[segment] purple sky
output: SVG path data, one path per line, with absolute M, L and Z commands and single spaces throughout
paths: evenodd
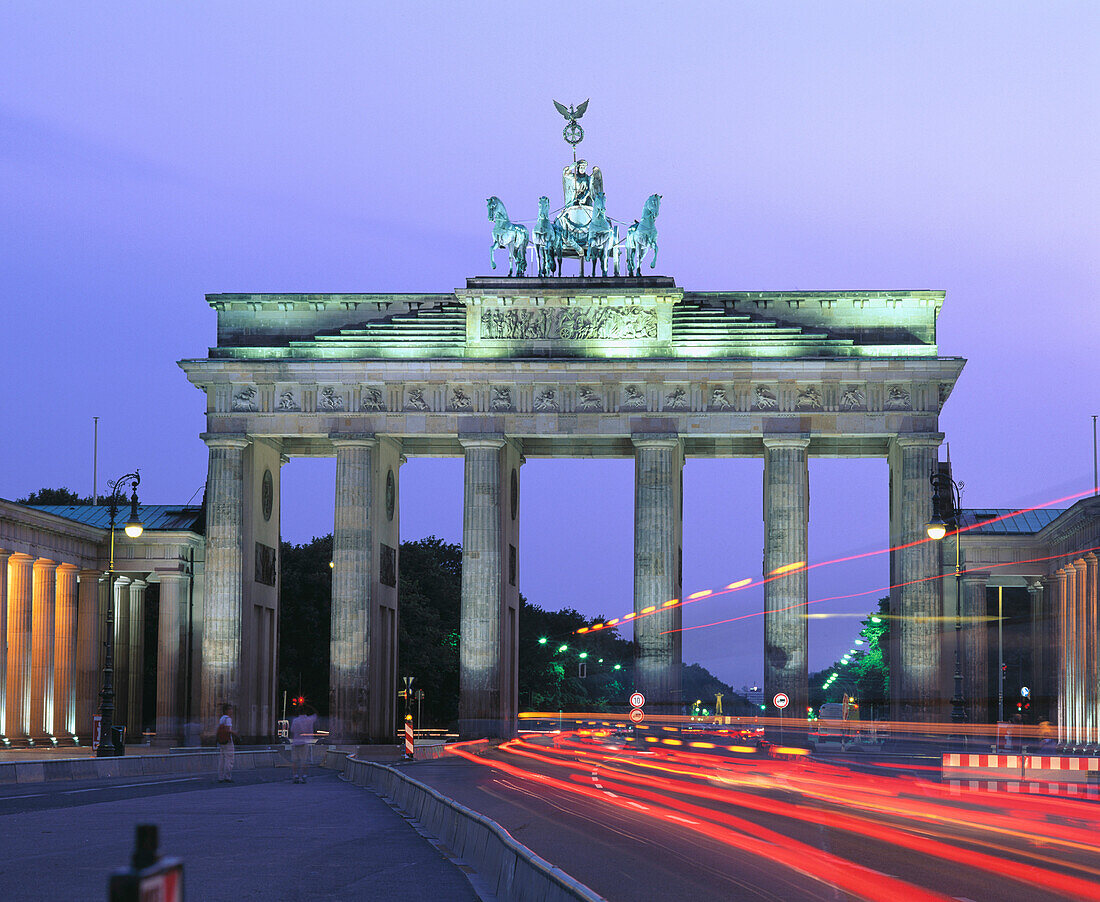
M 8 1 L 0 14 L 0 270 L 4 309 L 1 497 L 13 498 L 46 484 L 91 492 L 92 415 L 100 415 L 100 481 L 141 466 L 145 501 L 168 503 L 196 498 L 205 477 L 202 400 L 174 362 L 206 354 L 216 322 L 202 295 L 222 291 L 443 291 L 487 270 L 486 195 L 501 195 L 514 219 L 533 218 L 539 194 L 557 195 L 568 152 L 551 99 L 575 104 L 591 96 L 582 151 L 604 171 L 610 215 L 630 220 L 651 192 L 662 193 L 660 271 L 688 289 L 945 289 L 949 295 L 939 322 L 940 353 L 970 358 L 941 420 L 967 506 L 1021 507 L 1086 489 L 1092 482 L 1091 414 L 1100 413 L 1098 367 L 1100 206 L 1097 50 L 1100 9 L 1093 3 L 828 3 L 648 5 L 551 5 L 545 15 L 515 11 L 521 4 L 391 4 L 380 14 L 361 4 L 78 4 Z M 629 461 L 535 461 L 524 467 L 521 589 L 535 603 L 615 616 L 630 609 L 633 469 Z M 684 593 L 759 574 L 762 540 L 760 462 L 689 460 L 685 473 Z M 887 541 L 887 471 L 882 460 L 811 462 L 811 559 L 881 548 Z M 402 471 L 402 537 L 461 539 L 461 461 L 412 459 Z M 762 624 L 758 618 L 685 635 L 684 652 L 737 686 L 760 679 Z M 284 536 L 296 542 L 331 530 L 333 464 L 295 460 L 284 469 Z M 873 589 L 888 582 L 886 557 L 812 573 L 811 598 Z M 857 619 L 811 620 L 810 667 L 823 666 L 848 647 Z M 759 590 L 686 608 L 688 625 L 760 610 Z M 864 612 L 880 592 L 821 606 L 818 612 Z

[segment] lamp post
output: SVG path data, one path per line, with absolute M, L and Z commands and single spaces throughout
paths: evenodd
M 927 526 L 927 535 L 934 540 L 942 540 L 950 528 L 955 538 L 955 566 L 954 571 L 956 595 L 954 674 L 954 693 L 951 700 L 952 708 L 951 716 L 954 723 L 964 723 L 967 719 L 965 699 L 963 692 L 960 651 L 961 631 L 961 578 L 959 524 L 958 518 L 961 505 L 961 486 L 946 473 L 938 470 L 931 472 L 930 479 L 933 490 L 933 515 Z
M 113 725 L 115 692 L 113 686 L 114 616 L 114 577 L 115 526 L 120 507 L 124 501 L 119 492 L 128 482 L 130 488 L 130 518 L 124 526 L 125 534 L 131 538 L 141 537 L 143 526 L 138 515 L 138 505 L 137 488 L 140 482 L 139 471 L 135 471 L 109 483 L 110 495 L 107 500 L 108 504 L 110 538 L 109 543 L 108 600 L 105 627 L 105 653 L 102 688 L 100 694 L 100 737 L 96 757 L 110 757 L 124 754 L 124 747 L 115 746 Z

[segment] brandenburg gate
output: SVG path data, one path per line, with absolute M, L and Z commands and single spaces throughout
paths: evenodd
M 898 716 L 940 717 L 940 622 L 939 548 L 923 540 L 931 508 L 930 474 L 940 445 L 939 414 L 965 362 L 936 352 L 936 320 L 945 296 L 938 291 L 690 291 L 661 276 L 543 277 L 472 278 L 454 292 L 435 294 L 213 294 L 206 299 L 217 313 L 217 343 L 206 358 L 181 361 L 184 372 L 206 395 L 209 459 L 202 703 L 204 724 L 214 724 L 218 704 L 231 700 L 241 711 L 274 709 L 274 654 L 277 617 L 280 465 L 292 457 L 336 457 L 330 697 L 333 735 L 346 740 L 391 739 L 396 722 L 400 467 L 406 456 L 461 456 L 465 460 L 460 665 L 460 729 L 464 736 L 511 736 L 517 711 L 517 657 L 522 463 L 530 457 L 634 458 L 635 469 L 634 544 L 635 680 L 651 711 L 680 712 L 682 469 L 692 457 L 749 457 L 763 460 L 764 573 L 812 559 L 807 537 L 810 457 L 886 457 L 890 475 L 891 608 L 899 632 L 891 682 Z M 807 571 L 797 568 L 765 583 L 765 693 L 786 692 L 794 713 L 807 706 Z

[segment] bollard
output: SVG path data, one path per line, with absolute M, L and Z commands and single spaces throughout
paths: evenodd
M 183 862 L 176 858 L 160 858 L 158 852 L 158 830 L 156 825 L 138 824 L 135 830 L 135 845 L 130 867 L 117 870 L 109 877 L 109 902 L 183 902 Z
M 414 759 L 414 734 L 413 723 L 411 715 L 406 715 L 405 722 L 405 759 Z

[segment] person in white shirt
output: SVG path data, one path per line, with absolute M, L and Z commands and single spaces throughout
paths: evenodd
M 219 752 L 218 782 L 233 782 L 232 775 L 235 752 L 232 715 L 233 707 L 229 704 L 223 704 L 222 709 L 222 715 L 219 719 L 216 740 Z
M 301 709 L 290 725 L 290 730 L 292 741 L 292 779 L 294 783 L 306 783 L 308 757 L 311 745 L 315 739 L 316 712 L 308 705 Z

